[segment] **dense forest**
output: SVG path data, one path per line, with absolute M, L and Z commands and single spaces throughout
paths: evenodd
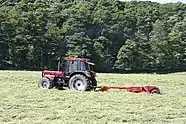
M 14 69 L 37 70 L 41 70 L 44 68 L 53 69 L 57 69 L 57 62 L 60 58 L 68 56 L 79 57 L 87 57 L 96 63 L 95 70 L 99 72 L 165 72 L 182 71 L 186 70 L 186 4 L 180 2 L 176 3 L 161 4 L 153 2 L 139 2 L 135 1 L 129 2 L 123 2 L 115 0 L 0 0 L 0 69 Z

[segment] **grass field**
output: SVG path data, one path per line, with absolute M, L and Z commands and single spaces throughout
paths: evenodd
M 55 89 L 47 90 L 42 90 L 37 87 L 41 74 L 41 72 L 17 71 L 0 71 L 0 124 L 6 123 L 25 124 L 29 123 L 46 124 L 50 123 L 57 124 L 92 124 L 96 123 L 101 124 L 121 124 L 119 123 L 143 124 L 147 123 L 152 124 L 164 124 L 169 123 L 182 124 L 186 124 L 186 73 L 162 74 L 163 75 L 153 74 L 98 74 L 97 79 L 100 85 L 118 85 L 122 86 L 141 85 L 155 85 L 159 86 L 162 93 L 162 95 L 143 93 L 138 94 L 117 90 L 111 90 L 107 92 L 79 92 L 67 89 L 68 90 L 59 90 Z

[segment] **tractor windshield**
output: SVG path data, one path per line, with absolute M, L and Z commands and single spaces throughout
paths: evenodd
M 90 70 L 89 64 L 85 62 L 82 61 L 81 64 L 81 69 L 82 71 L 89 70 Z
M 91 69 L 91 65 L 94 65 L 94 63 L 87 62 L 83 62 L 82 60 L 81 65 L 81 70 L 85 71 L 86 70 L 90 71 Z
M 90 65 L 89 64 L 85 62 L 85 68 L 86 70 L 90 70 Z

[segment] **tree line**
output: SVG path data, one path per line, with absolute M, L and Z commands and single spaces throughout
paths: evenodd
M 153 2 L 134 1 L 128 2 L 123 2 L 115 0 L 0 0 L 0 69 L 16 69 L 37 70 L 41 70 L 45 68 L 52 69 L 57 69 L 57 62 L 60 58 L 68 56 L 79 57 L 87 57 L 96 63 L 95 70 L 99 72 L 165 72 L 182 71 L 186 70 L 186 4 L 180 2 L 174 3 L 161 4 Z

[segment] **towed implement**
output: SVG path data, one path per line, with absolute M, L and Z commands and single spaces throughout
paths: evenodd
M 111 89 L 116 89 L 125 90 L 125 91 L 138 93 L 145 92 L 155 94 L 153 93 L 160 94 L 160 91 L 158 87 L 156 86 L 132 86 L 128 87 L 120 86 L 96 86 L 98 87 L 94 87 L 95 91 L 99 91 L 103 92 L 107 91 Z
M 65 58 L 63 63 L 59 62 L 57 71 L 46 70 L 42 71 L 42 77 L 38 85 L 40 88 L 45 89 L 50 89 L 56 87 L 66 87 L 79 91 L 88 91 L 93 90 L 103 92 L 107 91 L 111 89 L 116 89 L 125 90 L 131 92 L 139 93 L 144 92 L 152 93 L 156 93 L 160 94 L 159 88 L 155 86 L 133 86 L 129 87 L 115 86 L 97 86 L 97 82 L 95 76 L 96 78 L 96 74 L 93 70 L 92 72 L 92 66 L 96 64 L 92 63 L 91 63 L 89 59 L 85 58 Z

